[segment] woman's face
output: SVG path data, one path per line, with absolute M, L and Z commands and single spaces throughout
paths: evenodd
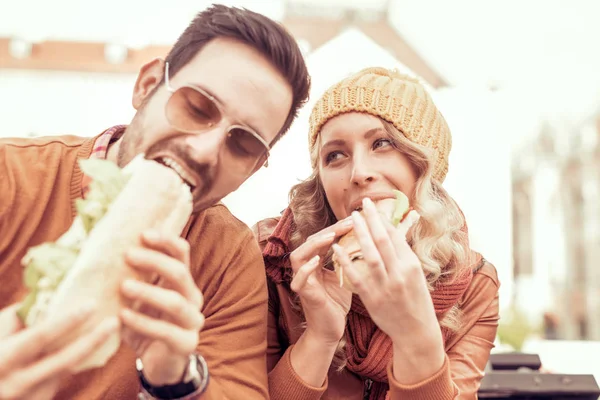
M 375 202 L 388 198 L 395 198 L 393 190 L 400 190 L 412 200 L 417 178 L 417 173 L 407 157 L 395 148 L 380 119 L 369 114 L 356 112 L 339 115 L 329 120 L 322 128 L 320 133 L 318 166 L 322 183 L 330 206 L 336 218 L 340 220 L 350 215 L 352 211 L 362 206 L 362 199 L 368 197 Z

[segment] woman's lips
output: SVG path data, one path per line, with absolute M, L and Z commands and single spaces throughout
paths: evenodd
M 363 194 L 350 203 L 347 209 L 348 216 L 354 211 L 362 211 L 362 203 L 364 198 L 368 198 L 372 200 L 376 204 L 383 200 L 390 199 L 395 199 L 394 193 L 369 193 Z

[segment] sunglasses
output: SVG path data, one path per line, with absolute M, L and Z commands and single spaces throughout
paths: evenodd
M 169 63 L 165 64 L 165 84 L 170 95 L 165 108 L 166 118 L 173 129 L 181 132 L 193 134 L 201 134 L 226 121 L 227 125 L 226 153 L 230 161 L 227 165 L 235 167 L 238 172 L 247 173 L 252 171 L 258 166 L 268 167 L 270 145 L 257 133 L 247 126 L 227 123 L 232 120 L 226 116 L 217 100 L 200 87 L 185 85 L 175 89 L 171 87 L 169 77 Z

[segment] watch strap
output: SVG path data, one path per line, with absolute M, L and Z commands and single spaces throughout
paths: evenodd
M 190 355 L 190 361 L 186 370 L 183 376 L 182 382 L 170 385 L 154 386 L 147 381 L 144 376 L 142 363 L 139 357 L 136 361 L 136 366 L 144 399 L 153 400 L 183 400 L 203 393 L 208 385 L 209 375 L 207 364 L 203 357 L 197 354 Z

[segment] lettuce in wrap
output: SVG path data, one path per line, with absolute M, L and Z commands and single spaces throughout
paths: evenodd
M 68 270 L 74 263 L 79 253 L 82 244 L 95 225 L 106 213 L 110 205 L 117 197 L 127 183 L 131 175 L 126 168 L 122 169 L 110 161 L 95 159 L 79 160 L 80 167 L 84 174 L 91 178 L 89 190 L 85 199 L 77 199 L 75 204 L 77 214 L 74 221 L 69 230 L 62 235 L 56 242 L 48 242 L 30 248 L 22 260 L 24 268 L 24 282 L 29 292 L 16 313 L 26 325 L 31 325 L 50 299 Z

